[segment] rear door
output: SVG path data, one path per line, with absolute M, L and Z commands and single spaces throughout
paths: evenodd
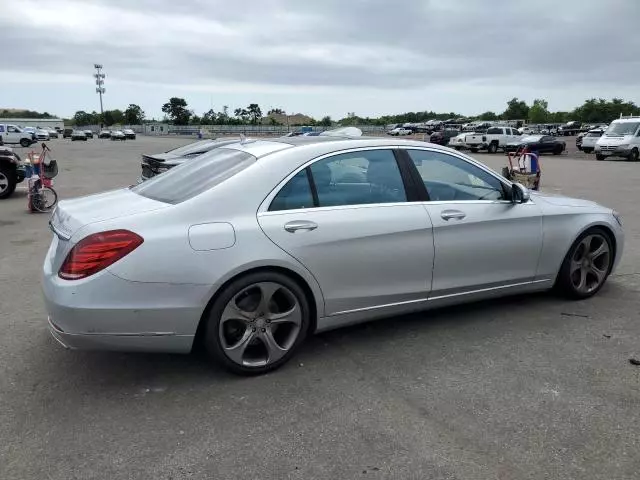
M 481 290 L 507 287 L 534 281 L 542 243 L 542 216 L 540 208 L 531 201 L 523 204 L 514 204 L 506 198 L 506 191 L 501 181 L 486 170 L 460 156 L 435 150 L 410 148 L 406 151 L 424 184 L 428 198 L 424 203 L 433 225 L 435 255 L 431 298 L 462 295 Z
M 426 211 L 420 202 L 415 202 L 410 176 L 400 169 L 393 150 L 387 147 L 374 149 L 358 149 L 321 157 L 293 175 L 265 201 L 258 215 L 259 224 L 270 239 L 306 267 L 316 278 L 325 297 L 325 316 L 369 311 L 373 313 L 398 312 L 425 301 L 430 290 L 433 261 L 433 246 L 432 227 Z

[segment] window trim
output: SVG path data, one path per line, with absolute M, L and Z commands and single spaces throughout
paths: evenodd
M 397 151 L 401 150 L 401 146 L 395 145 L 387 145 L 381 146 L 377 145 L 375 146 L 350 148 L 326 153 L 309 160 L 296 168 L 274 187 L 264 199 L 258 208 L 257 215 L 280 215 L 292 212 L 326 211 L 328 209 L 337 209 L 364 208 L 378 206 L 392 206 L 405 205 L 421 201 L 420 185 L 417 185 L 411 171 L 411 166 L 406 164 Z M 311 166 L 317 162 L 339 155 L 372 150 L 390 150 L 393 154 L 401 176 L 407 200 L 402 202 L 382 203 L 371 203 L 346 205 L 326 206 L 319 206 L 319 200 L 317 204 L 317 191 L 311 170 Z M 312 191 L 316 190 L 316 198 L 314 198 L 314 207 L 288 210 L 269 210 L 271 204 L 283 187 L 296 175 L 301 171 L 309 168 L 307 172 L 307 176 L 309 180 L 313 184 Z M 416 200 L 409 200 L 410 195 Z
M 496 203 L 505 204 L 503 203 L 513 204 L 510 200 L 505 199 L 499 200 L 430 200 L 428 193 L 421 176 L 410 155 L 408 150 L 418 150 L 438 153 L 455 157 L 472 165 L 477 167 L 481 170 L 498 180 L 502 186 L 504 197 L 509 198 L 511 194 L 512 184 L 507 183 L 504 178 L 500 177 L 498 174 L 482 164 L 471 158 L 460 155 L 458 152 L 451 152 L 427 147 L 413 146 L 404 146 L 399 148 L 404 154 L 404 161 L 408 162 L 408 166 L 413 172 L 413 179 L 419 179 L 417 187 L 420 192 L 423 199 L 420 201 L 432 204 L 454 204 L 474 202 L 479 203 Z

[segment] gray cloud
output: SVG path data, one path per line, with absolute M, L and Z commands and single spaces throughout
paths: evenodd
M 278 0 L 230 2 L 226 1 L 122 0 L 36 2 L 32 0 L 8 0 L 3 2 L 6 14 L 0 20 L 4 46 L 0 70 L 35 74 L 87 76 L 95 60 L 108 66 L 108 77 L 123 82 L 181 85 L 188 89 L 205 89 L 209 83 L 219 90 L 247 83 L 262 88 L 335 88 L 341 93 L 367 88 L 393 92 L 395 96 L 404 89 L 427 90 L 437 88 L 481 86 L 505 100 L 522 89 L 545 96 L 545 89 L 567 88 L 584 91 L 586 97 L 600 89 L 604 92 L 632 89 L 640 73 L 640 34 L 637 27 L 640 16 L 640 3 L 636 0 L 612 0 L 600 2 L 537 0 L 533 2 L 467 0 L 392 2 L 388 0 L 328 0 L 308 2 Z

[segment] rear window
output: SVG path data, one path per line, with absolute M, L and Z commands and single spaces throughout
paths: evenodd
M 215 144 L 215 141 L 209 140 L 203 140 L 196 142 L 180 147 L 168 151 L 165 153 L 170 153 L 177 156 L 183 156 L 195 153 L 205 152 L 211 150 Z
M 166 203 L 177 204 L 194 197 L 208 190 L 230 178 L 256 162 L 257 158 L 243 151 L 219 148 L 180 165 L 164 173 L 131 188 L 134 193 L 148 198 Z

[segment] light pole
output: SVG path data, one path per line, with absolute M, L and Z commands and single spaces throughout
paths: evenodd
M 102 96 L 105 92 L 104 83 L 105 74 L 101 72 L 103 67 L 101 64 L 94 64 L 94 68 L 96 69 L 96 73 L 93 75 L 96 80 L 96 91 L 99 95 L 100 101 L 101 121 L 100 128 L 103 128 L 104 116 Z

